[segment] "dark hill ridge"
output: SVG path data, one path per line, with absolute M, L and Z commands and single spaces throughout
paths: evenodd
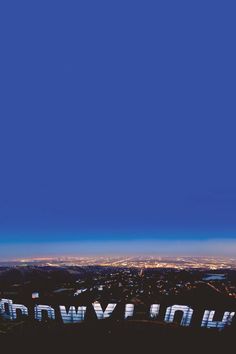
M 0 279 L 1 285 L 4 284 L 12 284 L 16 283 L 21 284 L 28 281 L 32 281 L 36 283 L 43 281 L 61 282 L 70 281 L 75 281 L 80 276 L 86 273 L 86 270 L 77 266 L 73 273 L 70 268 L 56 267 L 48 267 L 50 266 L 38 267 L 27 266 L 25 267 L 4 268 L 2 271 L 0 267 Z

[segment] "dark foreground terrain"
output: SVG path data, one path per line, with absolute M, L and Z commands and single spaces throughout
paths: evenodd
M 208 353 L 235 353 L 235 337 L 236 329 L 234 326 L 220 332 L 213 330 L 207 330 L 196 328 L 184 328 L 174 324 L 165 324 L 157 322 L 145 321 L 115 321 L 109 320 L 85 322 L 80 324 L 64 325 L 53 322 L 41 323 L 28 320 L 14 322 L 2 321 L 0 327 L 0 340 L 2 352 L 7 353 L 115 353 Z

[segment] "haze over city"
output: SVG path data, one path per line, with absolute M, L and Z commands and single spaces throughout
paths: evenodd
M 70 256 L 92 256 L 108 255 L 112 256 L 129 255 L 181 256 L 207 256 L 234 257 L 236 253 L 236 241 L 229 239 L 219 239 L 203 240 L 199 241 L 195 240 L 172 240 L 165 241 L 145 239 L 145 240 L 104 241 L 63 242 L 32 243 L 4 244 L 1 245 L 0 254 L 1 259 L 7 260 L 28 257 L 41 257 L 45 256 L 49 257 Z

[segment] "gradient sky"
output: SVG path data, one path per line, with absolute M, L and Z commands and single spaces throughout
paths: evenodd
M 99 252 L 107 251 L 107 245 L 112 243 L 115 251 L 119 241 L 121 251 L 126 250 L 131 241 L 130 249 L 140 251 L 148 244 L 165 243 L 165 252 L 171 251 L 174 245 L 182 240 L 183 253 L 192 252 L 186 245 L 198 244 L 200 253 L 207 241 L 211 251 L 215 241 L 234 245 L 236 240 L 236 166 L 235 162 L 236 142 L 236 92 L 235 1 L 103 1 L 22 1 L 0 2 L 0 42 L 1 48 L 0 103 L 0 257 L 35 254 L 43 247 L 45 253 L 53 253 L 57 244 L 70 252 L 86 252 L 94 241 Z

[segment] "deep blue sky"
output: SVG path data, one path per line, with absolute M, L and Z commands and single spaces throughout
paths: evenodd
M 61 241 L 87 239 L 106 240 L 136 238 L 172 238 L 199 239 L 213 237 L 234 238 L 236 227 L 236 167 L 235 163 L 236 141 L 236 49 L 235 44 L 236 24 L 235 17 L 236 1 L 78 1 L 24 1 L 3 1 L 0 6 L 1 62 L 0 91 L 1 98 L 0 111 L 1 120 L 0 139 L 1 168 L 0 173 L 0 243 Z

